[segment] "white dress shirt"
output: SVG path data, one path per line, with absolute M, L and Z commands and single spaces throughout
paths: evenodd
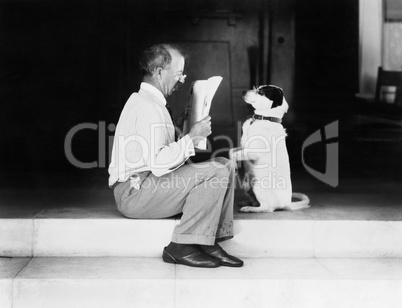
M 180 167 L 191 156 L 195 155 L 194 145 L 190 137 L 187 135 L 175 142 L 175 136 L 173 123 L 166 107 L 166 100 L 162 93 L 155 87 L 147 83 L 142 82 L 138 93 L 133 93 L 126 103 L 120 116 L 116 129 L 113 145 L 111 160 L 109 167 L 109 187 L 118 181 L 125 182 L 133 173 L 145 171 L 150 171 L 157 176 L 166 174 Z

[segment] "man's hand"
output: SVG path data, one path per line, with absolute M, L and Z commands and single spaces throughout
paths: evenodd
M 194 123 L 194 124 L 188 134 L 193 141 L 195 147 L 197 145 L 199 141 L 205 138 L 211 134 L 211 118 L 212 117 L 208 116 L 198 122 Z

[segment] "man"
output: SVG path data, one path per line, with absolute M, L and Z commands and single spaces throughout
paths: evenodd
M 138 93 L 133 93 L 125 105 L 116 128 L 111 161 L 109 168 L 109 186 L 114 188 L 114 194 L 118 210 L 125 216 L 131 218 L 164 218 L 183 213 L 179 224 L 175 227 L 170 244 L 164 248 L 162 257 L 165 262 L 198 267 L 211 267 L 226 266 L 239 267 L 243 265 L 243 261 L 226 253 L 216 242 L 233 237 L 234 164 L 223 157 L 197 164 L 185 164 L 186 160 L 195 154 L 194 146 L 201 140 L 211 134 L 211 120 L 209 116 L 194 124 L 189 133 L 175 141 L 175 130 L 169 111 L 166 106 L 166 97 L 172 94 L 185 79 L 184 71 L 185 54 L 178 45 L 166 44 L 155 45 L 144 51 L 139 65 L 143 73 L 143 80 Z

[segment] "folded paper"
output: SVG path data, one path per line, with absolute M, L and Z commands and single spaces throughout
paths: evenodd
M 210 107 L 211 109 L 212 100 L 223 78 L 219 76 L 214 76 L 206 80 L 196 80 L 191 87 L 189 97 L 187 103 L 185 112 L 185 116 L 183 128 L 183 133 L 184 135 L 188 133 L 193 125 L 204 118 L 209 115 Z M 207 147 L 206 138 L 201 140 L 196 147 L 199 149 L 205 150 Z

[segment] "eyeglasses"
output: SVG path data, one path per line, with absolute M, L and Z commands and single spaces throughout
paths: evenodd
M 182 73 L 177 73 L 179 74 L 175 74 L 174 76 L 179 78 L 179 82 L 182 83 L 186 82 L 185 81 L 185 79 L 187 76 Z
M 185 77 L 186 79 L 187 75 L 185 75 L 181 72 L 177 73 L 172 76 L 179 79 L 178 81 L 181 83 L 184 83 L 185 81 Z M 168 67 L 164 68 L 161 69 L 168 71 L 170 68 L 171 67 Z

